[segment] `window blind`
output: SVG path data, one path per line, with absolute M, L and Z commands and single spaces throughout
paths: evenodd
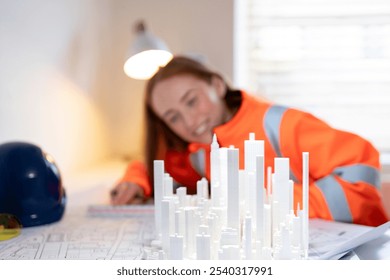
M 356 133 L 368 139 L 382 152 L 390 152 L 390 0 L 247 0 L 246 15 L 246 68 L 248 89 L 275 102 L 307 111 L 324 120 L 334 127 Z

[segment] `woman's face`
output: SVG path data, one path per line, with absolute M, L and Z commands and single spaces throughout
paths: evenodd
M 186 141 L 190 142 L 207 143 L 211 143 L 214 127 L 222 124 L 230 119 L 230 114 L 223 99 L 226 91 L 226 87 L 223 81 L 215 76 L 210 83 L 188 74 L 184 74 L 164 79 L 156 84 L 151 94 L 151 107 L 158 117 L 162 119 L 176 134 Z

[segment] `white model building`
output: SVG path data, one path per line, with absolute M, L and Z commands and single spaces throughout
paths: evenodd
M 255 140 L 255 136 L 252 132 L 244 143 L 245 153 L 245 170 L 239 170 L 239 150 L 233 147 L 225 148 L 219 148 L 215 134 L 211 146 L 211 192 L 209 196 L 208 181 L 204 178 L 197 182 L 197 195 L 188 195 L 185 187 L 178 187 L 174 195 L 172 178 L 164 172 L 164 161 L 154 161 L 155 218 L 157 238 L 152 242 L 153 248 L 150 252 L 148 258 L 159 259 L 239 260 L 268 259 L 308 259 L 308 153 L 303 153 L 303 202 L 302 209 L 293 209 L 293 183 L 289 178 L 289 158 L 275 158 L 273 175 L 269 166 L 267 170 L 267 188 L 265 188 L 264 141 Z

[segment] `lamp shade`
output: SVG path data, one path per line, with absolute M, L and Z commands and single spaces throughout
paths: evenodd
M 147 31 L 143 22 L 139 22 L 136 28 L 136 37 L 129 49 L 129 53 L 128 58 L 124 65 L 124 71 L 131 78 L 144 80 L 148 79 L 155 74 L 159 67 L 164 66 L 171 60 L 173 56 L 170 52 L 166 44 L 160 39 Z

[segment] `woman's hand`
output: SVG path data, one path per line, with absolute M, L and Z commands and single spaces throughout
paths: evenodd
M 123 182 L 118 184 L 110 191 L 111 197 L 111 203 L 114 205 L 135 204 L 140 204 L 144 203 L 144 192 L 142 188 L 136 184 L 129 182 Z

